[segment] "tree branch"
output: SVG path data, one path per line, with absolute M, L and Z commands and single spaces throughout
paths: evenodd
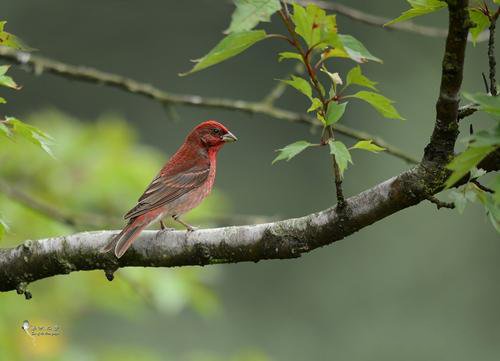
M 276 119 L 305 124 L 320 128 L 321 124 L 315 119 L 305 114 L 297 113 L 272 106 L 264 101 L 254 102 L 221 98 L 204 97 L 196 95 L 178 94 L 166 92 L 149 84 L 139 82 L 133 79 L 110 73 L 100 71 L 91 67 L 70 65 L 62 62 L 0 46 L 0 58 L 13 63 L 23 65 L 23 69 L 38 75 L 45 71 L 64 78 L 113 87 L 134 94 L 144 96 L 165 105 L 176 104 L 197 107 L 217 108 L 269 116 Z M 373 139 L 374 143 L 385 148 L 387 153 L 413 164 L 418 163 L 417 159 L 405 153 L 396 147 L 392 146 L 382 139 L 373 135 L 344 126 L 338 125 L 335 129 L 340 133 L 352 138 L 361 140 L 366 139 Z
M 331 10 L 341 15 L 356 21 L 369 25 L 385 29 L 386 30 L 394 30 L 407 32 L 430 37 L 440 37 L 445 38 L 449 32 L 445 29 L 428 26 L 418 25 L 411 21 L 400 22 L 386 26 L 383 25 L 393 19 L 369 14 L 364 12 L 336 2 L 320 0 L 297 0 L 297 2 L 303 5 L 307 5 L 309 3 L 313 3 L 326 10 Z M 477 42 L 482 42 L 488 40 L 488 33 L 486 31 L 479 35 Z M 469 36 L 468 40 L 472 42 L 472 40 Z
M 416 204 L 423 199 L 417 170 L 412 170 L 378 185 L 358 195 L 346 200 L 347 213 L 343 212 L 339 215 L 334 208 L 300 218 L 256 225 L 199 230 L 189 233 L 182 231 L 144 231 L 136 242 L 122 258 L 118 259 L 111 254 L 100 254 L 99 249 L 117 232 L 113 231 L 88 232 L 36 241 L 27 241 L 17 247 L 8 249 L 0 249 L 0 291 L 14 290 L 40 279 L 81 270 L 112 270 L 129 266 L 165 267 L 251 261 L 255 262 L 265 259 L 278 259 L 295 258 L 306 252 L 344 238 L 360 229 L 409 206 Z
M 463 76 L 463 71 L 468 32 L 472 24 L 469 18 L 468 9 L 468 0 L 448 0 L 449 18 L 449 36 L 447 37 L 444 58 L 443 56 L 441 83 L 439 97 L 436 106 L 436 120 L 434 129 L 429 143 L 426 147 L 424 153 L 423 164 L 430 168 L 434 168 L 441 174 L 436 179 L 436 185 L 440 187 L 449 174 L 444 167 L 450 162 L 454 155 L 454 148 L 458 133 L 459 102 L 460 100 L 459 94 Z

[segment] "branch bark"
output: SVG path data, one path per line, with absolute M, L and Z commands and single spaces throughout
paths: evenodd
M 267 259 L 278 259 L 295 258 L 318 247 L 330 244 L 402 209 L 418 203 L 422 199 L 418 171 L 413 169 L 346 200 L 346 208 L 339 214 L 332 208 L 300 218 L 249 226 L 243 226 L 198 230 L 190 233 L 183 231 L 144 231 L 128 252 L 121 259 L 117 259 L 111 254 L 100 254 L 99 249 L 117 232 L 113 231 L 90 232 L 34 241 L 27 241 L 13 249 L 0 249 L 0 291 L 18 290 L 24 292 L 27 284 L 40 279 L 81 270 L 105 270 L 108 275 L 118 268 L 127 266 L 164 267 L 257 261 Z

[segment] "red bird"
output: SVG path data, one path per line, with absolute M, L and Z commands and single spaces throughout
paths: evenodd
M 218 152 L 226 142 L 233 142 L 237 139 L 226 127 L 214 120 L 209 120 L 200 124 L 191 131 L 181 146 L 160 171 L 139 199 L 138 204 L 123 217 L 129 221 L 125 228 L 100 251 L 107 252 L 114 248 L 116 257 L 120 258 L 126 251 L 144 228 L 156 221 L 161 221 L 165 217 L 169 216 L 186 227 L 188 231 L 194 231 L 193 227 L 181 220 L 180 216 L 199 205 L 204 198 L 211 192 L 216 174 L 216 158 Z

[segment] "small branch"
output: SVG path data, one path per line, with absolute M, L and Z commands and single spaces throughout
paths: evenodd
M 419 203 L 422 183 L 419 177 L 424 175 L 415 169 L 390 179 L 356 196 L 346 199 L 349 215 L 340 214 L 333 208 L 299 218 L 250 226 L 237 226 L 222 228 L 198 230 L 190 233 L 183 231 L 143 231 L 138 239 L 125 255 L 119 259 L 110 254 L 103 254 L 98 251 L 110 238 L 116 235 L 116 231 L 106 231 L 88 232 L 36 241 L 27 241 L 14 248 L 0 249 L 0 292 L 14 290 L 21 284 L 26 285 L 40 279 L 81 270 L 114 270 L 126 266 L 167 267 L 190 265 L 201 265 L 250 261 L 255 262 L 266 259 L 281 259 L 296 258 L 316 248 L 330 244 L 400 210 Z
M 459 121 L 473 114 L 477 111 L 478 111 L 478 104 L 473 103 L 460 107 L 458 110 L 458 116 L 457 118 Z
M 333 11 L 340 15 L 362 23 L 386 30 L 394 30 L 407 32 L 430 37 L 436 37 L 443 38 L 447 36 L 448 32 L 446 29 L 415 24 L 411 21 L 407 21 L 394 24 L 387 26 L 382 26 L 393 19 L 369 14 L 364 12 L 336 2 L 320 0 L 293 0 L 303 5 L 307 5 L 309 3 L 313 3 L 324 9 Z M 478 36 L 477 42 L 482 42 L 488 40 L 488 33 L 485 32 Z M 469 36 L 468 41 L 472 42 L 472 40 Z
M 0 46 L 0 58 L 10 62 L 22 65 L 23 69 L 38 75 L 45 71 L 64 78 L 117 88 L 132 94 L 143 96 L 163 104 L 174 104 L 197 107 L 215 108 L 265 115 L 277 119 L 297 123 L 301 123 L 316 127 L 322 126 L 316 119 L 304 114 L 296 113 L 283 109 L 270 106 L 262 102 L 254 102 L 221 98 L 204 97 L 197 95 L 178 94 L 166 92 L 149 84 L 139 82 L 129 78 L 114 74 L 100 71 L 89 67 L 72 65 L 35 55 L 21 52 L 8 48 Z M 374 143 L 387 149 L 387 153 L 414 164 L 419 163 L 417 159 L 392 146 L 382 139 L 365 132 L 358 131 L 345 126 L 337 126 L 336 131 L 354 139 L 377 139 Z
M 474 179 L 470 181 L 476 186 L 483 191 L 494 195 L 495 191 L 481 184 L 477 179 Z
M 83 229 L 87 227 L 102 227 L 109 224 L 109 218 L 97 217 L 90 215 L 81 215 L 77 216 L 72 214 L 65 213 L 58 208 L 48 203 L 36 198 L 17 188 L 8 184 L 4 181 L 0 179 L 0 192 L 5 194 L 9 198 L 45 216 L 62 224 L 64 224 L 73 228 Z
M 12 200 L 52 220 L 78 230 L 93 228 L 102 228 L 112 226 L 120 226 L 123 222 L 123 218 L 108 216 L 102 214 L 76 213 L 65 212 L 49 203 L 42 200 L 0 179 L 0 192 Z M 221 226 L 247 224 L 252 224 L 275 221 L 278 217 L 272 217 L 261 215 L 245 215 L 232 213 L 230 214 L 210 214 L 210 218 L 204 219 L 202 223 L 214 226 Z
M 450 202 L 445 202 L 440 200 L 434 196 L 429 196 L 425 198 L 432 203 L 435 204 L 438 210 L 442 208 L 454 209 L 455 207 L 454 203 Z
M 495 34 L 496 22 L 500 13 L 500 7 L 493 15 L 489 15 L 490 24 L 489 28 L 488 49 L 489 70 L 490 90 L 491 95 L 495 96 L 497 95 L 496 72 L 495 44 Z

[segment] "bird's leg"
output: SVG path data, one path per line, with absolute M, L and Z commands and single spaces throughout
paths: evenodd
M 181 224 L 186 228 L 188 232 L 192 232 L 196 230 L 197 228 L 190 225 L 182 220 L 179 215 L 173 215 L 172 218 L 177 222 Z
M 161 233 L 169 231 L 174 231 L 175 229 L 170 227 L 166 227 L 163 221 L 164 220 L 159 220 L 160 226 L 160 232 L 158 233 Z

